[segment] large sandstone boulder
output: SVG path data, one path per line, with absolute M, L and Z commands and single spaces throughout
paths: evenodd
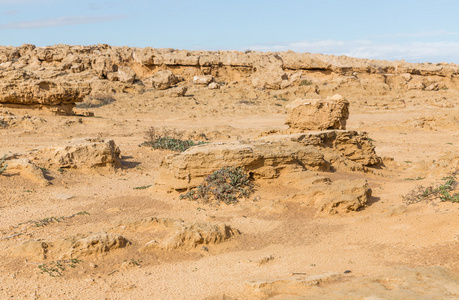
M 301 202 L 310 206 L 317 208 L 319 215 L 325 215 L 344 214 L 352 211 L 356 211 L 361 208 L 365 207 L 372 194 L 372 192 L 365 180 L 356 180 L 352 181 L 346 180 L 340 180 L 333 182 L 329 180 L 318 180 L 312 184 L 306 185 L 301 192 L 297 193 L 287 200 L 292 201 Z
M 193 147 L 181 153 L 169 155 L 162 161 L 158 178 L 156 184 L 165 186 L 170 189 L 183 190 L 195 187 L 202 182 L 203 178 L 216 170 L 226 166 L 242 167 L 255 178 L 277 178 L 281 173 L 307 170 L 324 171 L 336 170 L 355 171 L 365 171 L 367 166 L 379 164 L 381 160 L 377 155 L 366 134 L 353 131 L 325 131 L 320 132 L 286 135 L 274 135 L 243 143 L 237 142 L 206 144 Z
M 157 72 L 153 75 L 153 76 L 145 80 L 144 79 L 144 84 L 148 87 L 152 87 L 160 90 L 164 90 L 169 88 L 173 85 L 178 82 L 178 80 L 176 76 L 169 70 L 165 70 Z
M 92 65 L 93 68 L 101 78 L 104 78 L 108 76 L 108 74 L 113 73 L 118 71 L 118 66 L 117 66 L 112 62 L 110 58 L 102 56 L 100 57 L 96 57 Z
M 81 102 L 91 91 L 90 84 L 82 79 L 72 75 L 58 76 L 57 72 L 48 72 L 42 71 L 36 72 L 32 72 L 24 70 L 4 70 L 0 69 L 0 104 L 8 104 L 56 106 L 73 106 L 77 102 Z
M 39 166 L 47 168 L 85 168 L 108 167 L 114 167 L 119 165 L 120 155 L 120 151 L 113 140 L 107 140 L 99 138 L 85 138 L 83 139 L 74 139 L 67 143 L 59 146 L 41 149 L 31 153 L 32 155 L 32 160 Z
M 197 85 L 207 85 L 211 83 L 214 79 L 213 76 L 209 75 L 197 75 L 193 77 L 193 83 Z
M 129 67 L 124 66 L 120 66 L 119 68 L 118 66 L 118 80 L 125 83 L 130 83 L 130 84 L 134 83 L 134 82 L 136 78 L 136 73 Z
M 252 85 L 254 88 L 261 89 L 272 89 L 276 90 L 281 88 L 283 81 L 288 80 L 288 76 L 283 69 L 283 63 L 281 57 L 277 55 L 264 54 L 266 55 L 259 55 L 255 61 L 254 59 L 253 65 L 255 72 L 251 77 Z
M 293 129 L 301 131 L 315 130 L 346 129 L 346 122 L 349 116 L 349 102 L 338 95 L 326 100 L 318 100 L 298 99 L 286 106 L 289 111 L 289 114 L 286 120 L 286 125 Z

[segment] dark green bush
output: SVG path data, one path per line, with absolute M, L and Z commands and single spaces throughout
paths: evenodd
M 147 140 L 140 145 L 151 147 L 155 149 L 167 149 L 178 152 L 182 152 L 195 145 L 205 144 L 207 142 L 197 142 L 190 140 L 185 140 L 181 139 L 183 132 L 179 132 L 174 130 L 165 130 L 167 129 L 158 130 L 152 127 L 147 131 Z
M 240 198 L 248 198 L 254 191 L 254 186 L 251 182 L 249 176 L 239 167 L 223 167 L 205 178 L 204 182 L 196 188 L 184 194 L 180 195 L 180 199 L 185 199 L 203 202 L 204 203 L 208 203 L 214 201 L 218 203 L 223 202 L 227 204 L 236 204 Z
M 7 169 L 8 165 L 9 164 L 5 163 L 6 157 L 6 153 L 3 157 L 3 158 L 0 159 L 0 174 L 1 174 Z

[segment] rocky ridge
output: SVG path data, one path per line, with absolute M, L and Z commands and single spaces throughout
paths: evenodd
M 25 105 L 37 107 L 51 107 L 58 113 L 71 113 L 74 103 L 81 102 L 89 94 L 104 93 L 142 93 L 149 89 L 157 89 L 161 90 L 176 86 L 193 86 L 212 89 L 243 84 L 253 89 L 282 90 L 301 87 L 309 92 L 324 95 L 330 95 L 353 87 L 361 89 L 361 95 L 382 95 L 417 90 L 431 91 L 455 88 L 459 81 L 459 66 L 445 63 L 433 64 L 414 64 L 401 61 L 382 61 L 318 54 L 287 52 L 190 51 L 184 50 L 122 47 L 113 47 L 108 45 L 78 46 L 61 45 L 44 47 L 36 47 L 32 45 L 24 45 L 20 47 L 0 47 L 0 103 L 4 105 Z

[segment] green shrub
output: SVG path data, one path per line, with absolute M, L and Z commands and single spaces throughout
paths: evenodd
M 157 149 L 167 149 L 178 152 L 182 152 L 195 145 L 205 144 L 207 142 L 197 142 L 190 140 L 185 140 L 181 139 L 183 132 L 179 132 L 174 130 L 168 130 L 164 129 L 160 130 L 156 130 L 153 126 L 147 132 L 147 137 L 145 142 L 140 145 L 144 146 L 148 146 Z
M 9 164 L 5 163 L 6 158 L 6 154 L 3 156 L 4 157 L 0 159 L 0 175 L 7 169 L 8 165 Z
M 312 81 L 308 80 L 302 80 L 299 85 L 300 86 L 307 86 L 312 85 Z
M 438 187 L 430 186 L 426 188 L 422 186 L 417 186 L 414 190 L 410 191 L 407 195 L 403 196 L 403 200 L 408 204 L 417 203 L 424 200 L 431 200 L 437 198 L 443 201 L 448 201 L 452 202 L 459 203 L 459 193 L 450 194 L 458 185 L 458 183 L 455 176 L 456 176 L 457 172 L 452 175 L 441 179 L 446 180 L 444 184 L 439 185 Z
M 202 203 L 208 203 L 214 201 L 218 203 L 223 202 L 227 204 L 236 204 L 240 198 L 248 198 L 254 191 L 254 186 L 250 181 L 249 176 L 239 167 L 223 167 L 205 178 L 204 182 L 194 189 L 184 194 L 180 195 L 180 199 L 185 199 L 204 202 Z

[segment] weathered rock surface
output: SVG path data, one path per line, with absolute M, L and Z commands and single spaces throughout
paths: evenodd
M 107 140 L 99 138 L 85 138 L 83 139 L 74 139 L 67 143 L 59 146 L 41 149 L 31 153 L 33 155 L 32 160 L 41 167 L 50 168 L 85 168 L 108 167 L 113 167 L 118 166 L 120 157 L 120 151 L 113 140 Z
M 71 74 L 66 75 L 62 75 L 57 71 L 42 71 L 38 70 L 30 71 L 24 69 L 4 70 L 0 69 L 0 104 L 18 105 L 34 105 L 57 106 L 64 108 L 67 107 L 66 111 L 71 111 L 74 103 L 82 101 L 84 97 L 90 93 L 90 83 L 80 76 Z
M 186 250 L 195 248 L 200 245 L 219 244 L 229 239 L 234 236 L 239 234 L 238 230 L 233 229 L 229 226 L 224 224 L 215 225 L 207 223 L 197 223 L 193 224 L 180 226 L 171 236 L 157 244 L 158 248 L 167 250 L 180 249 Z M 155 247 L 153 243 L 146 247 Z
M 223 243 L 231 238 L 240 234 L 239 230 L 235 229 L 228 225 L 221 223 L 217 224 L 200 222 L 192 223 L 170 219 L 151 217 L 131 223 L 127 226 L 129 229 L 144 232 L 146 231 L 151 233 L 153 240 L 149 241 L 140 251 L 155 250 L 190 250 L 202 245 L 210 245 Z
M 2 110 L 0 113 L 0 128 L 19 127 L 27 129 L 36 129 L 47 122 L 46 120 L 40 117 L 28 115 L 18 116 L 14 114 L 7 110 Z
M 324 131 L 287 135 L 274 135 L 243 143 L 238 142 L 206 144 L 193 147 L 179 154 L 173 154 L 166 157 L 161 164 L 159 177 L 156 183 L 172 189 L 180 190 L 192 188 L 201 183 L 203 177 L 224 166 L 241 166 L 255 178 L 276 178 L 282 172 L 290 172 L 307 170 L 330 171 L 330 168 L 341 170 L 365 171 L 367 166 L 379 164 L 381 160 L 377 155 L 366 134 L 353 131 Z
M 326 100 L 317 100 L 299 99 L 292 102 L 286 107 L 289 111 L 289 114 L 286 120 L 286 124 L 291 128 L 299 131 L 318 130 L 323 130 L 338 129 L 342 130 L 346 129 L 346 122 L 349 116 L 349 102 L 337 94 L 336 96 Z
M 61 45 L 38 48 L 32 45 L 24 45 L 20 47 L 0 46 L 0 104 L 18 104 L 32 106 L 52 106 L 67 107 L 61 113 L 71 113 L 71 108 L 91 92 L 99 92 L 103 85 L 105 90 L 126 91 L 139 94 L 142 90 L 131 87 L 142 82 L 147 86 L 155 85 L 157 89 L 165 89 L 171 86 L 174 76 L 204 87 L 212 81 L 221 82 L 238 82 L 255 89 L 275 90 L 293 88 L 302 88 L 301 93 L 308 92 L 327 96 L 338 92 L 351 99 L 355 89 L 366 95 L 384 95 L 415 90 L 436 91 L 456 89 L 459 72 L 459 66 L 445 63 L 433 64 L 414 64 L 401 61 L 383 61 L 352 58 L 348 57 L 305 53 L 283 52 L 194 51 L 167 49 L 112 47 L 108 45 L 82 46 Z M 151 76 L 161 77 L 151 84 Z
M 129 83 L 133 84 L 136 78 L 136 73 L 130 68 L 125 66 L 121 66 L 119 67 L 118 68 L 118 80 L 122 82 Z
M 45 178 L 42 170 L 28 159 L 26 158 L 17 158 L 15 159 L 7 159 L 6 162 L 8 165 L 7 174 L 14 174 L 18 173 L 22 176 L 40 184 L 40 185 L 45 186 L 50 185 L 49 181 Z
M 459 288 L 455 283 L 459 282 L 459 274 L 453 270 L 439 266 L 410 268 L 406 267 L 396 267 L 381 271 L 376 275 L 349 275 L 331 272 L 317 275 L 294 275 L 268 279 L 253 280 L 246 283 L 244 298 L 251 299 L 453 299 L 459 297 Z
M 156 73 L 151 77 L 144 80 L 144 85 L 145 83 L 147 87 L 152 87 L 160 90 L 164 90 L 169 88 L 174 84 L 178 82 L 178 80 L 176 76 L 169 70 L 164 70 Z
M 99 233 L 96 233 L 84 238 L 78 240 L 73 244 L 65 255 L 71 258 L 79 258 L 89 256 L 95 256 L 102 255 L 116 249 L 124 248 L 130 244 L 130 242 L 120 235 L 103 232 Z
M 45 259 L 58 259 L 81 258 L 92 256 L 100 256 L 119 248 L 124 248 L 131 244 L 130 242 L 120 235 L 103 232 L 86 235 L 78 235 L 52 241 L 36 240 L 28 241 L 13 249 L 13 254 L 19 256 L 33 257 L 33 258 L 42 260 Z
M 213 81 L 213 76 L 209 75 L 197 75 L 193 77 L 193 83 L 197 85 L 207 85 Z
M 365 180 L 356 180 L 352 181 L 344 180 L 340 180 L 333 182 L 325 180 L 321 181 L 313 183 L 315 184 L 306 185 L 302 192 L 296 194 L 287 200 L 298 201 L 317 208 L 319 215 L 327 215 L 342 214 L 357 210 L 364 207 L 371 196 L 372 192 Z
M 183 87 L 178 87 L 172 88 L 168 91 L 167 95 L 171 97 L 181 97 L 185 96 L 186 93 L 188 89 L 187 87 L 181 86 Z

